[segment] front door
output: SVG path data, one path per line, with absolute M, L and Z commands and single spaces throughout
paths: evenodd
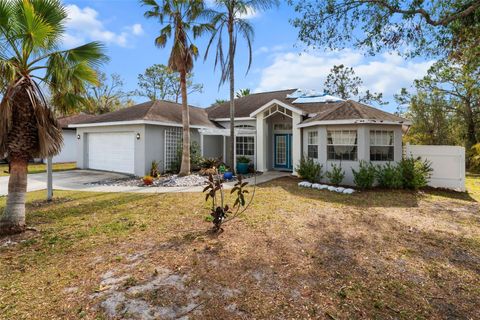
M 274 168 L 286 169 L 291 170 L 292 168 L 292 159 L 291 150 L 292 134 L 274 134 Z

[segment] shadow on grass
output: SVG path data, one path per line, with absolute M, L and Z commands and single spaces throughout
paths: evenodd
M 258 188 L 273 187 L 279 187 L 294 195 L 311 199 L 323 201 L 330 203 L 335 203 L 341 205 L 359 207 L 392 207 L 407 208 L 418 207 L 418 201 L 427 196 L 437 196 L 449 199 L 466 201 L 471 202 L 478 202 L 467 192 L 457 192 L 443 189 L 427 188 L 418 192 L 409 190 L 399 190 L 381 189 L 377 188 L 370 190 L 358 191 L 351 195 L 340 194 L 326 190 L 320 190 L 298 187 L 297 183 L 302 180 L 292 177 L 283 177 L 257 186 Z

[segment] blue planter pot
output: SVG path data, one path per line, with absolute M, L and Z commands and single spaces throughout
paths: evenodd
M 249 171 L 249 163 L 237 163 L 237 173 L 242 174 L 247 174 Z
M 223 175 L 223 176 L 225 180 L 229 180 L 233 179 L 233 173 L 231 172 L 225 172 Z

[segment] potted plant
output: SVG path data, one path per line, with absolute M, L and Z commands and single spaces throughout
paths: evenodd
M 237 173 L 242 174 L 248 174 L 249 170 L 249 167 L 250 159 L 244 156 L 240 156 L 238 157 L 237 158 Z

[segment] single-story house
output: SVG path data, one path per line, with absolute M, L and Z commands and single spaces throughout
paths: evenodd
M 340 164 L 346 173 L 345 184 L 354 183 L 351 168 L 358 168 L 360 160 L 377 162 L 398 161 L 402 158 L 402 133 L 409 123 L 406 119 L 361 103 L 314 92 L 296 89 L 252 94 L 236 99 L 235 120 L 236 131 L 235 155 L 249 157 L 258 171 L 283 170 L 294 172 L 302 156 L 313 158 L 323 165 L 324 171 L 329 170 L 332 164 Z M 156 101 L 145 103 L 102 115 L 69 126 L 77 129 L 78 147 L 77 165 L 81 168 L 87 168 L 123 172 L 140 176 L 148 173 L 152 160 L 160 161 L 161 170 L 167 170 L 176 155 L 181 139 L 181 105 L 172 102 Z M 190 117 L 192 141 L 199 142 L 203 157 L 221 157 L 229 163 L 229 102 L 205 108 L 190 107 Z

